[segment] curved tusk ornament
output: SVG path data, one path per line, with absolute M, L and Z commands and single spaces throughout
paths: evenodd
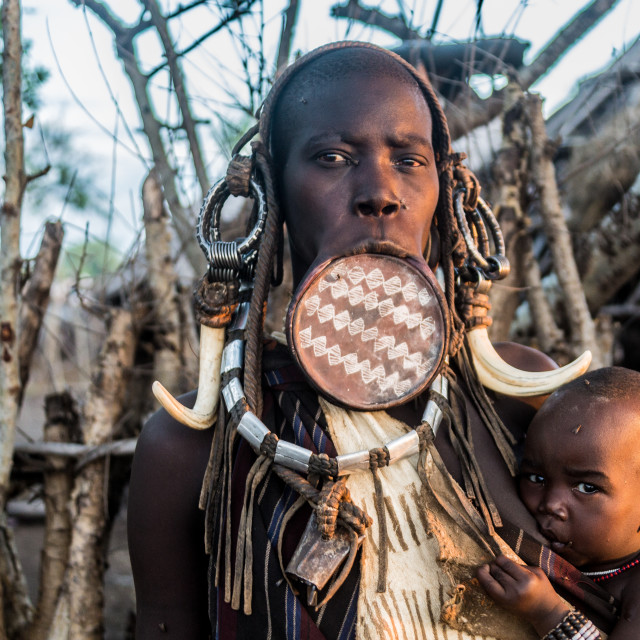
M 215 420 L 219 396 L 221 376 L 221 362 L 223 349 L 225 341 L 225 328 L 212 328 L 201 324 L 199 379 L 196 401 L 192 409 L 187 408 L 171 395 L 159 381 L 153 382 L 152 389 L 155 397 L 165 410 L 175 419 L 185 425 L 198 430 L 204 430 L 212 426 Z
M 518 369 L 508 364 L 498 355 L 490 341 L 486 328 L 480 327 L 470 330 L 466 334 L 479 380 L 482 385 L 495 391 L 512 397 L 529 397 L 549 394 L 561 386 L 583 374 L 588 369 L 592 356 L 591 352 L 587 350 L 574 361 L 560 368 L 548 371 L 529 372 Z

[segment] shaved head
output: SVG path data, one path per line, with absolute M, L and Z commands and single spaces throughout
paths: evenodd
M 408 90 L 422 93 L 418 83 L 408 70 L 387 53 L 374 49 L 353 47 L 330 51 L 310 62 L 292 76 L 282 90 L 275 105 L 271 130 L 271 150 L 277 166 L 286 161 L 291 135 L 295 129 L 298 119 L 311 96 L 315 96 L 318 88 L 354 76 L 377 78 L 392 78 L 405 83 Z M 347 101 L 352 97 L 347 94 L 342 97 Z M 434 148 L 438 147 L 434 140 Z

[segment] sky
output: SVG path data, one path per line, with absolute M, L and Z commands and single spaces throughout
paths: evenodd
M 23 0 L 23 35 L 33 42 L 32 59 L 48 68 L 52 74 L 43 91 L 43 105 L 39 113 L 39 125 L 62 125 L 72 132 L 72 142 L 80 171 L 89 168 L 95 178 L 95 195 L 112 215 L 109 219 L 87 212 L 77 212 L 61 203 L 54 203 L 51 211 L 42 211 L 27 203 L 24 224 L 23 254 L 35 252 L 43 218 L 63 215 L 69 238 L 81 238 L 88 222 L 91 237 L 109 237 L 124 252 L 138 233 L 142 212 L 140 190 L 149 165 L 145 140 L 135 132 L 139 121 L 130 85 L 114 55 L 111 33 L 87 10 L 75 8 L 68 0 Z M 640 30 L 640 1 L 619 0 L 614 10 L 543 78 L 531 88 L 545 97 L 545 112 L 549 114 L 567 99 L 579 79 L 602 68 L 637 37 Z M 531 59 L 570 17 L 588 3 L 584 0 L 484 0 L 483 25 L 487 37 L 507 32 L 532 43 L 524 60 Z M 208 118 L 215 119 L 227 100 L 224 90 L 232 83 L 230 72 L 237 64 L 237 45 L 217 39 L 215 45 L 205 45 L 194 63 L 186 68 L 194 103 Z M 399 43 L 391 36 L 359 26 L 346 33 L 346 22 L 329 19 L 330 8 L 338 0 L 301 0 L 301 9 L 293 49 L 305 51 L 329 41 L 345 38 L 366 39 L 391 47 Z M 445 0 L 438 27 L 442 41 L 474 37 L 475 0 Z M 266 48 L 273 60 L 284 0 L 265 0 Z M 409 0 L 404 4 L 413 7 L 414 24 L 429 25 L 437 0 Z M 111 0 L 105 3 L 120 17 L 132 21 L 139 15 L 137 0 Z M 141 49 L 152 65 L 159 57 L 158 43 L 149 38 L 141 42 Z M 173 36 L 187 42 L 203 30 L 197 20 Z M 213 183 L 223 168 L 219 152 L 210 161 L 210 177 Z M 27 145 L 42 144 L 39 127 L 26 131 Z M 388 13 L 397 13 L 399 2 L 390 0 L 383 4 Z M 197 208 L 199 193 L 185 194 Z M 167 100 L 166 115 L 170 119 L 172 108 Z M 157 89 L 161 96 L 162 87 L 159 79 Z M 161 0 L 161 6 L 167 6 L 169 0 Z

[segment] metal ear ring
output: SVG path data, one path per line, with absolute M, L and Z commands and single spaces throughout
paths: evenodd
M 227 281 L 240 277 L 251 277 L 255 265 L 258 245 L 263 233 L 267 214 L 266 199 L 262 188 L 254 178 L 249 181 L 249 195 L 255 200 L 257 211 L 256 223 L 245 239 L 226 242 L 221 239 L 220 227 L 221 211 L 231 192 L 226 180 L 222 179 L 210 189 L 201 208 L 197 223 L 196 234 L 198 242 L 209 264 L 209 276 L 211 280 Z
M 246 238 L 228 242 L 221 240 L 220 225 L 220 216 L 223 205 L 231 193 L 224 178 L 209 191 L 202 206 L 197 223 L 197 238 L 209 264 L 208 272 L 200 283 L 199 297 L 201 304 L 195 309 L 201 324 L 199 381 L 196 401 L 192 410 L 184 406 L 164 388 L 160 382 L 155 381 L 152 388 L 155 397 L 170 415 L 180 422 L 194 429 L 207 429 L 214 423 L 220 394 L 221 363 L 225 339 L 225 329 L 238 302 L 238 280 L 250 280 L 254 272 L 258 245 L 263 232 L 267 213 L 266 202 L 262 188 L 254 179 L 250 180 L 250 195 L 256 203 L 257 213 L 256 223 Z
M 481 269 L 488 280 L 496 280 L 505 278 L 510 273 L 510 266 L 505 254 L 505 246 L 503 236 L 498 222 L 489 206 L 482 198 L 477 197 L 477 208 L 466 210 L 463 204 L 465 189 L 458 189 L 454 195 L 453 201 L 455 214 L 464 239 L 476 269 Z M 489 252 L 493 246 L 493 253 Z

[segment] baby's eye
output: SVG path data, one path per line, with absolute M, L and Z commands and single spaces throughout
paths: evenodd
M 537 484 L 544 484 L 545 480 L 544 476 L 534 473 L 527 473 L 523 474 L 523 476 L 526 480 L 532 483 Z
M 598 487 L 590 483 L 582 482 L 576 485 L 575 488 L 578 492 L 583 493 L 589 495 L 596 493 L 599 491 Z

